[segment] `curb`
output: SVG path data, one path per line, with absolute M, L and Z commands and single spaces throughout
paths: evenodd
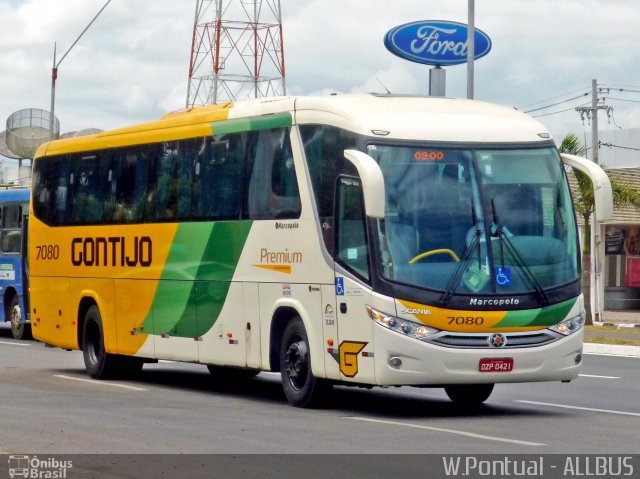
M 584 343 L 583 348 L 583 353 L 590 355 L 600 355 L 624 357 L 640 358 L 640 346 L 616 345 L 612 345 L 593 343 Z
M 607 327 L 628 328 L 636 328 L 640 329 L 640 324 L 638 323 L 620 323 L 608 322 L 594 321 L 592 326 L 604 327 L 609 326 Z

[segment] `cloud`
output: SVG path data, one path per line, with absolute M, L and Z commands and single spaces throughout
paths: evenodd
M 494 0 L 476 3 L 476 25 L 493 38 L 492 52 L 475 63 L 475 92 L 478 99 L 516 106 L 553 103 L 549 99 L 571 92 L 589 91 L 592 77 L 602 84 L 634 86 L 640 91 L 640 50 L 637 46 L 637 27 L 640 15 L 636 0 Z M 185 104 L 195 2 L 168 0 L 113 0 L 61 64 L 56 88 L 56 112 L 64 131 L 90 127 L 111 128 L 154 119 Z M 432 0 L 282 0 L 288 94 L 324 94 L 332 92 L 383 91 L 380 81 L 394 93 L 427 94 L 429 67 L 405 61 L 384 50 L 383 36 L 391 27 L 419 19 L 446 19 L 467 23 L 467 2 Z M 59 58 L 105 2 L 101 0 L 0 0 L 0 90 L 4 93 L 0 105 L 0 121 L 16 110 L 27 107 L 49 108 L 53 44 L 57 41 Z M 626 127 L 640 126 L 640 103 L 606 100 L 613 104 L 616 122 Z M 583 128 L 577 113 L 571 111 L 538 118 L 552 130 Z M 466 97 L 466 66 L 447 67 L 447 95 Z M 623 98 L 640 100 L 640 94 L 620 93 Z

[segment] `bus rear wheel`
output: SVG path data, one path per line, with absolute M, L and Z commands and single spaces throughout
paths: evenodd
M 297 407 L 310 407 L 319 406 L 326 398 L 332 386 L 325 380 L 313 377 L 308 339 L 302 320 L 298 316 L 288 323 L 283 332 L 280 354 L 280 368 L 284 393 L 289 403 Z
M 31 332 L 30 325 L 22 321 L 22 312 L 18 296 L 14 295 L 11 300 L 9 307 L 9 315 L 12 333 L 13 338 L 17 340 L 27 339 L 31 339 Z
M 474 407 L 478 406 L 486 401 L 492 393 L 495 384 L 460 384 L 458 385 L 449 385 L 444 388 L 447 395 L 457 406 L 466 407 Z
M 143 366 L 143 362 L 142 358 L 123 356 L 107 353 L 104 344 L 104 337 L 100 313 L 97 305 L 92 305 L 87 311 L 84 318 L 83 337 L 83 356 L 86 369 L 90 376 L 95 379 L 104 379 L 119 376 L 132 376 L 140 372 Z

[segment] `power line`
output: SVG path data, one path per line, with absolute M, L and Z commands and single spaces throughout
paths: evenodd
M 640 85 L 629 85 L 615 84 L 603 83 L 602 86 L 610 86 L 626 88 L 640 88 Z
M 543 100 L 538 101 L 528 104 L 520 106 L 522 107 L 517 107 L 518 110 L 522 110 L 524 108 L 528 108 L 528 107 L 542 103 L 546 103 L 546 102 L 555 100 L 559 98 L 565 97 L 565 96 L 574 94 L 578 92 L 581 92 L 585 90 L 585 88 L 581 88 L 576 90 L 575 90 Z
M 606 87 L 602 87 L 598 89 L 599 93 L 613 93 L 611 92 L 618 93 L 640 93 L 640 90 L 630 89 L 626 88 L 616 88 Z
M 598 142 L 599 147 L 600 146 L 604 146 L 612 148 L 618 148 L 623 149 L 636 151 L 640 151 L 640 148 L 627 147 L 618 145 L 614 145 L 610 143 Z
M 523 112 L 526 113 L 530 113 L 536 111 L 545 109 L 565 103 L 576 100 L 589 95 L 589 94 L 590 93 L 587 92 L 575 97 L 555 103 L 529 110 Z
M 570 108 L 548 113 L 536 115 L 532 115 L 533 118 L 537 118 L 542 117 L 553 115 L 569 111 L 575 111 L 575 107 L 570 107 Z M 589 102 L 587 102 L 577 106 L 584 106 L 589 104 Z
M 640 100 L 625 99 L 621 98 L 613 97 L 603 97 L 603 101 L 608 100 L 606 99 L 612 100 L 628 102 L 640 103 Z

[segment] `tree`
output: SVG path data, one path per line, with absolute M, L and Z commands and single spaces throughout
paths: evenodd
M 595 208 L 594 192 L 591 181 L 587 175 L 576 169 L 572 169 L 577 181 L 577 190 L 573 192 L 573 200 L 576 213 L 582 217 L 584 226 L 582 246 L 582 274 L 581 283 L 585 301 L 585 306 L 587 317 L 586 324 L 592 324 L 590 305 L 590 269 L 591 263 L 590 220 Z M 640 212 L 640 191 L 632 187 L 622 178 L 612 175 L 606 167 L 601 165 L 611 183 L 614 208 L 633 206 Z M 568 134 L 563 139 L 559 147 L 559 152 L 579 156 L 586 156 L 587 149 L 574 134 Z

